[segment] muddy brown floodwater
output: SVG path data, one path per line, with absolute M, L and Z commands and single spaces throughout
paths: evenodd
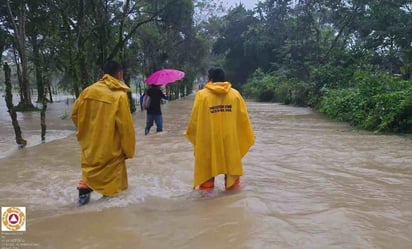
M 2 233 L 2 243 L 17 237 L 20 241 L 16 248 L 60 249 L 87 248 L 111 249 L 116 248 L 195 248 L 318 249 L 412 249 L 412 141 L 396 135 L 376 135 L 351 129 L 347 124 L 332 121 L 308 108 L 299 108 L 275 104 L 246 102 L 256 135 L 256 143 L 244 159 L 245 176 L 241 178 L 245 188 L 229 193 L 224 192 L 223 177 L 217 178 L 218 188 L 206 199 L 191 189 L 193 173 L 193 154 L 191 145 L 183 136 L 193 103 L 193 96 L 163 104 L 165 132 L 144 136 L 145 115 L 140 112 L 133 115 L 137 134 L 136 157 L 128 161 L 129 189 L 115 197 L 106 200 L 94 192 L 90 204 L 80 208 L 76 206 L 76 185 L 80 176 L 79 147 L 75 137 L 75 130 L 69 119 L 61 119 L 69 114 L 71 105 L 61 102 L 49 105 L 47 143 L 40 144 L 40 114 L 19 114 L 24 136 L 29 139 L 29 146 L 21 151 L 16 148 L 8 114 L 0 108 L 0 156 L 0 206 L 25 206 L 27 211 L 27 230 L 17 235 Z

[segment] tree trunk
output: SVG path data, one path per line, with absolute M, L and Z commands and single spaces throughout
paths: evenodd
M 44 84 L 43 79 L 42 70 L 39 65 L 35 65 L 36 76 L 37 88 L 37 92 L 38 94 L 37 99 L 37 103 L 42 103 L 43 99 L 46 98 L 46 97 L 44 89 Z
M 128 92 L 127 94 L 129 99 L 129 104 L 131 113 L 132 113 L 136 112 L 136 108 L 135 101 L 133 101 L 132 92 Z M 126 85 L 130 87 L 130 75 L 127 70 L 126 66 L 124 66 L 123 78 Z
M 23 102 L 22 84 L 22 75 L 19 62 L 18 61 L 17 49 L 14 46 L 13 50 L 14 60 L 16 66 L 16 70 L 19 86 L 19 92 L 20 102 Z
M 15 109 L 13 105 L 12 96 L 11 73 L 11 70 L 7 63 L 5 63 L 3 67 L 3 68 L 5 75 L 6 94 L 5 97 L 6 104 L 11 118 L 13 127 L 15 132 L 16 143 L 21 147 L 25 147 L 27 143 L 27 141 L 23 139 L 20 127 L 17 119 L 17 115 Z
M 80 95 L 80 92 L 84 89 L 79 86 L 79 79 L 80 81 L 76 67 L 75 62 L 73 59 L 71 52 L 70 51 L 69 61 L 70 59 L 69 71 L 72 77 L 73 86 L 73 90 L 75 94 L 76 98 Z M 78 88 L 80 87 L 81 89 Z
M 47 88 L 47 92 L 49 95 L 49 102 L 52 103 L 54 102 L 53 99 L 52 91 L 50 81 L 47 77 L 47 85 L 46 83 Z
M 89 73 L 87 65 L 86 58 L 82 57 L 80 60 L 81 69 L 81 75 L 82 89 L 85 89 L 90 83 L 89 77 Z
M 47 94 L 47 87 L 48 83 L 49 83 L 47 79 L 45 79 L 44 84 L 44 88 L 43 92 L 45 93 L 43 98 L 42 99 L 42 107 L 40 115 L 41 125 L 41 139 L 43 143 L 45 141 L 46 131 L 46 118 L 47 102 L 47 98 L 45 97 Z
M 37 87 L 37 94 L 38 94 L 36 103 L 42 103 L 44 97 L 45 98 L 46 97 L 44 89 L 45 89 L 44 84 L 43 78 L 43 74 L 42 55 L 40 54 L 40 50 L 36 35 L 35 37 L 34 35 L 32 38 L 33 55 L 34 55 L 33 63 L 34 63 L 36 79 Z
M 22 78 L 23 82 L 22 83 L 23 103 L 19 103 L 19 106 L 23 108 L 34 108 L 33 104 L 31 102 L 31 96 L 29 84 L 28 67 L 28 63 L 27 52 L 25 48 L 19 53 L 21 54 L 22 70 Z M 25 42 L 23 42 L 23 43 L 25 47 Z

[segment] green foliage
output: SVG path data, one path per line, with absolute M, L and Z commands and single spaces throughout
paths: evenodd
M 376 73 L 368 71 L 359 71 L 354 74 L 353 81 L 357 83 L 354 87 L 350 88 L 332 89 L 325 88 L 321 98 L 319 110 L 325 113 L 329 116 L 337 120 L 350 122 L 352 125 L 369 130 L 380 131 L 403 132 L 411 131 L 412 117 L 412 82 L 404 80 L 390 75 L 386 73 Z
M 279 80 L 280 79 L 269 75 L 263 75 L 263 74 L 261 70 L 257 70 L 255 73 L 253 78 L 246 84 L 242 88 L 245 95 L 245 96 L 255 98 L 259 101 L 275 102 L 276 101 L 275 91 L 276 85 Z
M 231 79 L 238 79 L 241 84 L 247 80 L 247 84 L 243 85 L 243 89 L 247 96 L 255 98 L 260 101 L 273 101 L 289 104 L 319 108 L 323 112 L 338 120 L 347 121 L 358 127 L 379 131 L 402 131 L 411 130 L 411 101 L 412 47 L 412 18 L 410 4 L 404 1 L 302 1 L 265 0 L 260 2 L 253 15 L 254 19 L 247 19 L 251 15 L 240 8 L 236 8 L 220 19 L 221 28 L 213 34 L 217 41 L 214 45 L 215 56 L 223 58 L 223 65 L 227 70 Z
M 375 104 L 374 108 L 372 108 L 363 126 L 367 129 L 381 131 L 393 131 L 397 132 L 406 131 L 412 131 L 412 87 L 405 91 L 399 91 L 387 93 L 379 94 L 373 97 L 373 101 Z
M 320 102 L 319 111 L 325 113 L 332 118 L 341 121 L 345 121 L 349 122 L 353 125 L 357 126 L 362 122 L 367 114 L 367 102 L 362 97 L 357 89 L 351 88 L 346 88 L 342 89 L 324 89 L 323 94 Z
M 255 71 L 258 66 L 255 64 L 257 55 L 250 50 L 245 50 L 247 38 L 246 33 L 250 27 L 253 27 L 257 21 L 253 14 L 253 12 L 245 9 L 243 5 L 239 5 L 230 10 L 226 16 L 222 18 L 219 28 L 219 32 L 220 36 L 218 37 L 213 45 L 213 53 L 219 54 L 223 54 L 225 58 L 223 66 L 225 68 L 227 79 L 229 79 L 235 87 L 239 87 L 246 82 L 247 78 Z
M 246 84 L 242 87 L 246 96 L 250 97 L 255 98 L 259 101 L 278 102 L 286 104 L 291 104 L 299 106 L 307 106 L 309 99 L 309 93 L 311 88 L 310 84 L 308 84 L 298 80 L 289 79 L 289 81 L 286 77 L 279 75 L 264 75 L 261 70 L 257 70 L 254 75 L 252 79 Z
M 133 0 L 129 1 L 112 0 L 108 1 L 73 1 L 69 0 L 53 1 L 23 1 L 10 0 L 12 11 L 17 15 L 25 3 L 27 28 L 24 34 L 27 38 L 27 47 L 29 63 L 34 69 L 39 95 L 43 89 L 41 79 L 57 74 L 60 87 L 68 90 L 78 96 L 80 91 L 96 80 L 101 74 L 101 66 L 108 60 L 116 60 L 122 63 L 125 69 L 124 79 L 127 85 L 133 79 L 141 75 L 147 75 L 158 69 L 169 67 L 184 69 L 187 75 L 195 75 L 204 70 L 207 53 L 210 49 L 196 39 L 197 35 L 193 24 L 194 6 L 193 1 L 187 0 L 137 1 Z M 1 4 L 0 10 L 0 49 L 13 47 L 11 42 L 6 42 L 4 35 L 9 36 L 13 26 L 12 19 L 8 18 L 6 4 Z M 200 4 L 207 1 L 197 0 Z

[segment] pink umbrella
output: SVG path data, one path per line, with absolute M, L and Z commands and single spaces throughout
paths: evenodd
M 172 83 L 183 78 L 185 74 L 183 71 L 181 71 L 174 69 L 163 69 L 155 72 L 150 75 L 144 82 L 150 85 L 163 85 L 167 84 Z

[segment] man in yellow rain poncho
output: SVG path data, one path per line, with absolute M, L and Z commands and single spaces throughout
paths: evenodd
M 128 188 L 127 170 L 125 160 L 134 156 L 135 150 L 135 131 L 129 106 L 129 101 L 126 93 L 131 89 L 122 82 L 123 78 L 123 70 L 121 65 L 116 62 L 112 61 L 105 64 L 103 68 L 104 76 L 98 81 L 83 90 L 79 97 L 74 103 L 71 116 L 74 123 L 77 128 L 77 138 L 81 148 L 81 157 L 82 177 L 78 185 L 79 195 L 79 205 L 84 205 L 88 203 L 90 199 L 90 194 L 93 190 L 105 196 L 112 196 Z
M 220 68 L 213 68 L 209 70 L 209 81 L 204 88 L 196 93 L 191 116 L 185 134 L 194 147 L 195 163 L 193 188 L 199 187 L 199 191 L 211 191 L 214 187 L 214 177 L 220 174 L 225 174 L 225 188 L 228 189 L 239 187 L 240 183 L 240 178 L 243 174 L 242 158 L 248 151 L 255 141 L 255 137 L 248 114 L 245 103 L 239 92 L 231 87 L 231 83 L 225 81 L 224 71 Z

